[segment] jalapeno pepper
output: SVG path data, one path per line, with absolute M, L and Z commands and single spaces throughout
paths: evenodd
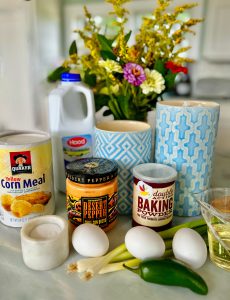
M 138 274 L 142 279 L 148 282 L 166 285 L 179 286 L 188 288 L 194 292 L 199 294 L 206 295 L 208 292 L 208 288 L 206 283 L 201 276 L 186 266 L 174 260 L 165 258 L 167 259 L 151 260 L 141 262 L 138 268 L 133 269 L 128 267 L 124 265 L 125 268 L 133 272 Z

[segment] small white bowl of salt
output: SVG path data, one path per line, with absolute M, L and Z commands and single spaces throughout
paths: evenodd
M 54 215 L 45 215 L 47 216 L 42 216 L 31 219 L 28 223 L 24 224 L 21 230 L 21 242 L 23 258 L 25 264 L 30 268 L 34 270 L 39 270 L 43 271 L 52 269 L 62 264 L 67 258 L 69 254 L 69 243 L 68 226 L 68 222 L 61 217 Z

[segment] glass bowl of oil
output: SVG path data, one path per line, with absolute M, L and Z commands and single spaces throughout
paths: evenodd
M 230 188 L 211 188 L 205 191 L 194 195 L 197 201 L 200 203 L 202 216 L 203 216 L 208 226 L 208 239 L 210 258 L 213 263 L 222 268 L 226 270 L 230 271 Z

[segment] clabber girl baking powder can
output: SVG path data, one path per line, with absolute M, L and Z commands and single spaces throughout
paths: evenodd
M 54 213 L 55 206 L 53 184 L 52 155 L 51 142 L 48 134 L 40 131 L 12 131 L 10 132 L 0 133 L 0 219 L 3 224 L 13 227 L 20 227 L 29 220 L 34 217 Z
M 149 227 L 157 231 L 161 231 L 170 227 L 172 223 L 175 187 L 175 181 L 177 177 L 177 171 L 172 167 L 166 165 L 153 163 L 147 163 L 141 164 L 133 168 L 133 174 L 134 178 L 133 187 L 133 226 L 140 225 Z

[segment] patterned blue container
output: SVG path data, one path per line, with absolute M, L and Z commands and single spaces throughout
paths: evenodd
M 143 122 L 133 121 L 117 120 L 115 121 L 107 121 L 97 124 L 95 131 L 95 143 L 94 156 L 115 160 L 118 165 L 118 212 L 121 214 L 128 215 L 132 213 L 133 190 L 133 178 L 132 171 L 133 167 L 139 164 L 150 162 L 152 151 L 152 131 L 149 124 Z
M 174 215 L 183 216 L 195 216 L 200 214 L 200 208 L 193 194 L 203 191 L 209 188 L 211 179 L 214 148 L 217 131 L 219 116 L 219 104 L 213 102 L 191 101 L 164 101 L 157 103 L 156 114 L 156 129 L 155 152 L 155 162 L 172 166 L 178 171 L 178 177 L 176 185 L 174 211 Z

